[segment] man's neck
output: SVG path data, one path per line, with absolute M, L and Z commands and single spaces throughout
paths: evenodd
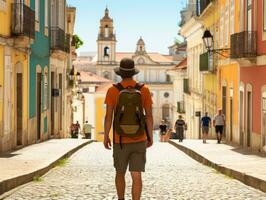
M 121 80 L 123 81 L 133 81 L 133 78 L 125 78 L 123 79 Z

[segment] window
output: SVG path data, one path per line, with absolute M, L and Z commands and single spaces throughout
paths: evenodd
M 266 0 L 264 0 L 263 3 L 263 23 L 264 25 L 263 24 L 264 30 L 265 32 L 266 30 Z
M 165 98 L 168 98 L 169 97 L 169 93 L 167 92 L 165 92 L 164 95 Z
M 221 11 L 220 22 L 220 47 L 223 47 L 224 39 L 224 13 L 225 12 Z
M 109 57 L 109 47 L 105 47 L 104 50 L 104 58 L 105 56 Z
M 45 0 L 45 27 L 48 27 L 48 7 L 49 9 L 48 4 L 48 0 Z
M 57 13 L 59 13 L 58 24 L 59 28 L 62 28 L 60 29 L 65 30 L 65 0 L 59 0 L 59 9 L 58 7 L 59 12 Z
M 228 0 L 227 0 L 226 4 L 225 15 L 225 45 L 227 46 L 228 45 L 229 33 L 229 11 Z
M 247 0 L 248 4 L 247 9 L 247 27 L 248 31 L 251 31 L 252 29 L 252 0 Z
M 105 27 L 105 38 L 108 38 L 109 36 L 109 29 L 107 24 Z
M 48 106 L 48 75 L 46 72 L 44 75 L 44 110 L 47 110 Z
M 230 30 L 230 34 L 234 34 L 234 11 L 235 9 L 234 0 L 229 0 L 231 1 L 230 6 L 230 23 L 231 27 Z
M 35 20 L 38 21 L 39 21 L 39 14 L 40 4 L 39 6 L 40 1 L 39 0 L 35 0 Z
M 6 0 L 0 0 L 0 11 L 3 10 L 3 11 L 6 10 L 7 6 L 6 4 Z

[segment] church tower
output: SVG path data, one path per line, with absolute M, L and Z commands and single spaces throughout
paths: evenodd
M 145 48 L 145 44 L 143 39 L 142 38 L 141 36 L 137 43 L 136 54 L 142 54 L 142 55 L 146 53 Z
M 116 36 L 114 32 L 113 21 L 114 20 L 109 17 L 109 11 L 107 7 L 105 11 L 105 15 L 100 21 L 100 28 L 97 41 L 98 49 L 97 56 L 98 54 L 98 64 L 115 64 L 116 60 Z

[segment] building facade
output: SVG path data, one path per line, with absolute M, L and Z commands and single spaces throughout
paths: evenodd
M 5 1 L 1 0 L 0 3 L 0 17 L 1 21 L 0 32 L 0 152 L 6 151 L 29 144 L 30 142 L 28 131 L 29 130 L 28 123 L 29 114 L 28 109 L 28 100 L 29 96 L 28 92 L 29 82 L 29 69 L 28 65 L 29 61 L 30 45 L 34 40 L 35 36 L 34 31 L 34 9 L 30 7 L 33 1 L 28 0 L 21 2 L 17 2 L 10 0 Z
M 145 83 L 149 87 L 152 94 L 153 100 L 153 111 L 155 122 L 154 120 L 155 128 L 159 126 L 161 120 L 164 119 L 171 124 L 172 118 L 173 117 L 172 110 L 173 86 L 172 81 L 169 75 L 167 75 L 166 71 L 172 69 L 174 66 L 174 61 L 167 56 L 156 53 L 148 53 L 143 39 L 141 38 L 138 40 L 135 52 L 116 52 L 116 36 L 114 32 L 113 20 L 110 18 L 108 8 L 105 11 L 105 16 L 101 19 L 100 24 L 100 29 L 97 42 L 98 48 L 98 52 L 96 68 L 97 75 L 110 79 L 116 82 L 120 80 L 120 77 L 115 74 L 113 70 L 114 68 L 118 67 L 121 60 L 126 57 L 131 58 L 135 61 L 136 67 L 140 70 L 140 74 L 136 75 L 136 80 Z

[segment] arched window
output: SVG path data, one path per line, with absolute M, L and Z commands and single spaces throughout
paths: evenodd
M 108 38 L 109 36 L 109 29 L 108 25 L 105 25 L 105 37 Z
M 109 56 L 109 47 L 105 47 L 104 50 L 104 56 L 110 57 Z

